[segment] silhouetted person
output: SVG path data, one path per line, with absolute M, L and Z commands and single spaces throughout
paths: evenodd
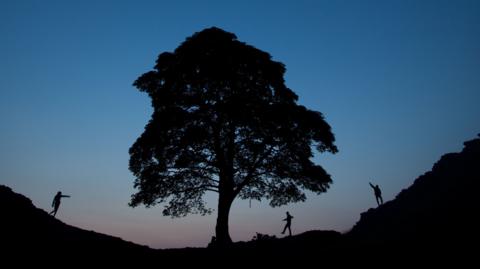
M 369 182 L 369 185 L 373 188 L 375 197 L 378 205 L 379 205 L 383 204 L 383 200 L 380 188 L 378 185 L 373 185 L 373 184 Z
M 52 202 L 52 206 L 54 209 L 48 214 L 55 216 L 59 208 L 61 202 L 61 198 L 67 197 L 71 197 L 68 195 L 62 195 L 62 192 L 60 191 L 58 191 L 54 198 Z
M 291 221 L 293 218 L 294 217 L 290 215 L 288 211 L 286 213 L 287 217 L 282 221 L 286 221 L 286 224 L 282 232 L 283 235 L 288 227 L 289 232 L 289 236 L 290 236 L 292 235 L 291 230 Z

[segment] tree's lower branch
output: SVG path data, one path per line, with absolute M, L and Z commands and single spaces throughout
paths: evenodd
M 206 188 L 205 189 L 206 191 L 210 191 L 214 192 L 219 193 L 219 190 L 218 189 Z
M 203 185 L 202 185 L 194 187 L 183 189 L 185 190 L 173 191 L 172 194 L 190 193 L 203 190 L 216 192 L 219 193 L 218 186 L 209 184 L 205 184 Z

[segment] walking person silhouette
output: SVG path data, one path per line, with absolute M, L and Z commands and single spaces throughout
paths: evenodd
M 287 217 L 282 221 L 286 221 L 286 224 L 282 232 L 283 235 L 288 227 L 289 232 L 289 236 L 293 235 L 292 234 L 291 229 L 291 221 L 293 218 L 294 217 L 290 215 L 288 211 L 286 213 Z
M 52 202 L 52 206 L 54 209 L 48 214 L 55 216 L 59 208 L 61 202 L 61 198 L 67 197 L 71 197 L 68 195 L 62 195 L 62 192 L 60 191 L 58 191 L 54 198 Z
M 378 205 L 379 205 L 383 204 L 383 200 L 380 188 L 378 185 L 373 185 L 373 184 L 369 182 L 369 185 L 373 188 L 375 197 Z

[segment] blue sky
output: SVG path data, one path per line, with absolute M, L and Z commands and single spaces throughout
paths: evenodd
M 346 232 L 358 219 L 360 213 L 376 205 L 368 181 L 376 182 L 382 187 L 385 200 L 393 199 L 398 192 L 410 185 L 417 176 L 427 171 L 442 154 L 461 150 L 462 142 L 476 136 L 480 131 L 480 2 L 476 1 L 226 1 L 12 1 L 0 2 L 0 166 L 0 182 L 31 198 L 36 206 L 48 210 L 54 194 L 59 190 L 73 196 L 64 201 L 57 216 L 66 223 L 122 237 L 127 240 L 156 247 L 205 246 L 213 234 L 216 215 L 172 219 L 161 216 L 161 206 L 149 209 L 128 207 L 129 196 L 133 193 L 133 177 L 128 170 L 128 149 L 141 133 L 151 114 L 150 99 L 132 86 L 133 81 L 144 72 L 151 70 L 159 53 L 173 50 L 190 35 L 207 27 L 216 26 L 236 34 L 239 39 L 267 52 L 287 66 L 286 82 L 300 97 L 299 103 L 323 113 L 334 130 L 340 152 L 335 155 L 321 155 L 314 158 L 332 175 L 334 183 L 328 192 L 319 196 L 309 195 L 307 202 L 271 209 L 266 202 L 235 201 L 231 212 L 230 229 L 233 240 L 249 240 L 257 232 L 279 235 L 286 209 L 294 215 L 293 233 L 314 229 L 333 229 Z M 207 199 L 213 208 L 216 204 L 216 195 L 209 195 Z

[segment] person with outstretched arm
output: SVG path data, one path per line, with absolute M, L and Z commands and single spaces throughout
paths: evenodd
M 369 184 L 372 188 L 374 192 L 375 197 L 378 205 L 379 205 L 383 204 L 383 200 L 381 192 L 379 185 L 373 185 L 370 181 Z
M 54 209 L 48 214 L 55 216 L 59 208 L 61 202 L 61 198 L 71 197 L 68 195 L 62 195 L 62 192 L 60 191 L 58 191 L 54 198 L 52 202 L 52 206 Z

